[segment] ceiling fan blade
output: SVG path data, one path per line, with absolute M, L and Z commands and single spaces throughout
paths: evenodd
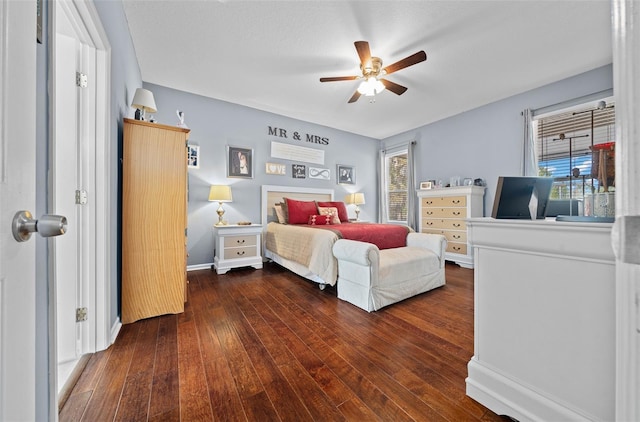
M 371 60 L 371 55 L 369 45 L 367 41 L 355 41 L 354 44 L 356 48 L 361 64 L 367 63 Z
M 427 58 L 426 54 L 423 50 L 418 52 L 384 68 L 383 69 L 387 75 L 402 69 L 416 64 L 426 60 Z
M 402 95 L 407 89 L 406 87 L 385 79 L 380 79 L 380 82 L 382 82 L 386 89 L 398 95 Z
M 355 91 L 353 95 L 349 100 L 348 103 L 352 103 L 357 101 L 361 95 L 358 91 Z
M 324 82 L 341 81 L 354 80 L 358 79 L 358 76 L 343 76 L 341 77 L 324 77 L 320 78 L 320 82 Z

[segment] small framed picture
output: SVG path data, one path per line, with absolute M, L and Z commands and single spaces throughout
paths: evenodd
M 253 178 L 254 171 L 253 170 L 253 149 L 231 146 L 227 146 L 227 177 L 248 178 Z
M 292 164 L 292 177 L 295 178 L 302 179 L 306 178 L 306 165 L 296 164 Z
M 330 169 L 324 168 L 309 167 L 308 170 L 308 178 L 313 179 L 330 180 Z
M 431 181 L 425 181 L 420 183 L 420 188 L 421 190 L 426 189 L 433 189 L 433 182 Z
M 337 184 L 349 184 L 351 185 L 355 184 L 355 167 L 347 165 L 337 164 Z
M 199 168 L 199 146 L 197 145 L 188 145 L 187 148 L 187 158 L 188 168 Z

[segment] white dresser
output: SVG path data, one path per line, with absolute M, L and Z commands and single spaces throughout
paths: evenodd
M 615 259 L 611 244 L 611 224 L 564 222 L 545 220 L 501 220 L 482 218 L 468 221 L 470 241 L 474 247 L 475 258 L 474 279 L 474 355 L 468 365 L 467 394 L 496 413 L 507 415 L 520 421 L 615 421 L 615 331 Z
M 483 217 L 483 206 L 485 187 L 479 186 L 461 186 L 439 189 L 419 190 L 417 194 L 419 199 L 419 231 L 423 233 L 443 234 L 447 238 L 446 260 L 453 261 L 464 268 L 473 268 L 473 252 L 468 240 L 466 218 Z
M 215 245 L 214 268 L 218 274 L 225 274 L 229 269 L 250 266 L 257 269 L 261 269 L 263 265 L 261 254 L 261 246 L 262 225 L 258 224 L 250 225 L 234 225 L 214 226 L 214 241 Z

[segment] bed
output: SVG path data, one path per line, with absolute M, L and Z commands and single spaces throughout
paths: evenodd
M 285 186 L 263 185 L 261 211 L 263 230 L 263 257 L 274 262 L 307 279 L 317 283 L 321 289 L 328 285 L 335 285 L 337 280 L 338 264 L 332 252 L 332 247 L 338 239 L 345 238 L 364 241 L 376 244 L 382 248 L 401 246 L 398 242 L 406 243 L 406 235 L 410 230 L 407 226 L 351 223 L 331 225 L 324 225 L 320 228 L 312 228 L 304 224 L 279 224 L 274 205 L 282 202 L 284 198 L 303 202 L 316 201 L 323 203 L 335 202 L 334 191 L 330 189 L 305 188 Z M 389 233 L 382 236 L 376 235 L 373 230 L 387 229 Z M 396 242 L 395 245 L 383 242 Z

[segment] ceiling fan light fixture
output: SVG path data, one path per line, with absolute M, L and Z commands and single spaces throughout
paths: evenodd
M 362 95 L 369 96 L 373 96 L 382 92 L 385 88 L 384 84 L 381 81 L 374 77 L 370 77 L 363 81 L 356 90 Z

